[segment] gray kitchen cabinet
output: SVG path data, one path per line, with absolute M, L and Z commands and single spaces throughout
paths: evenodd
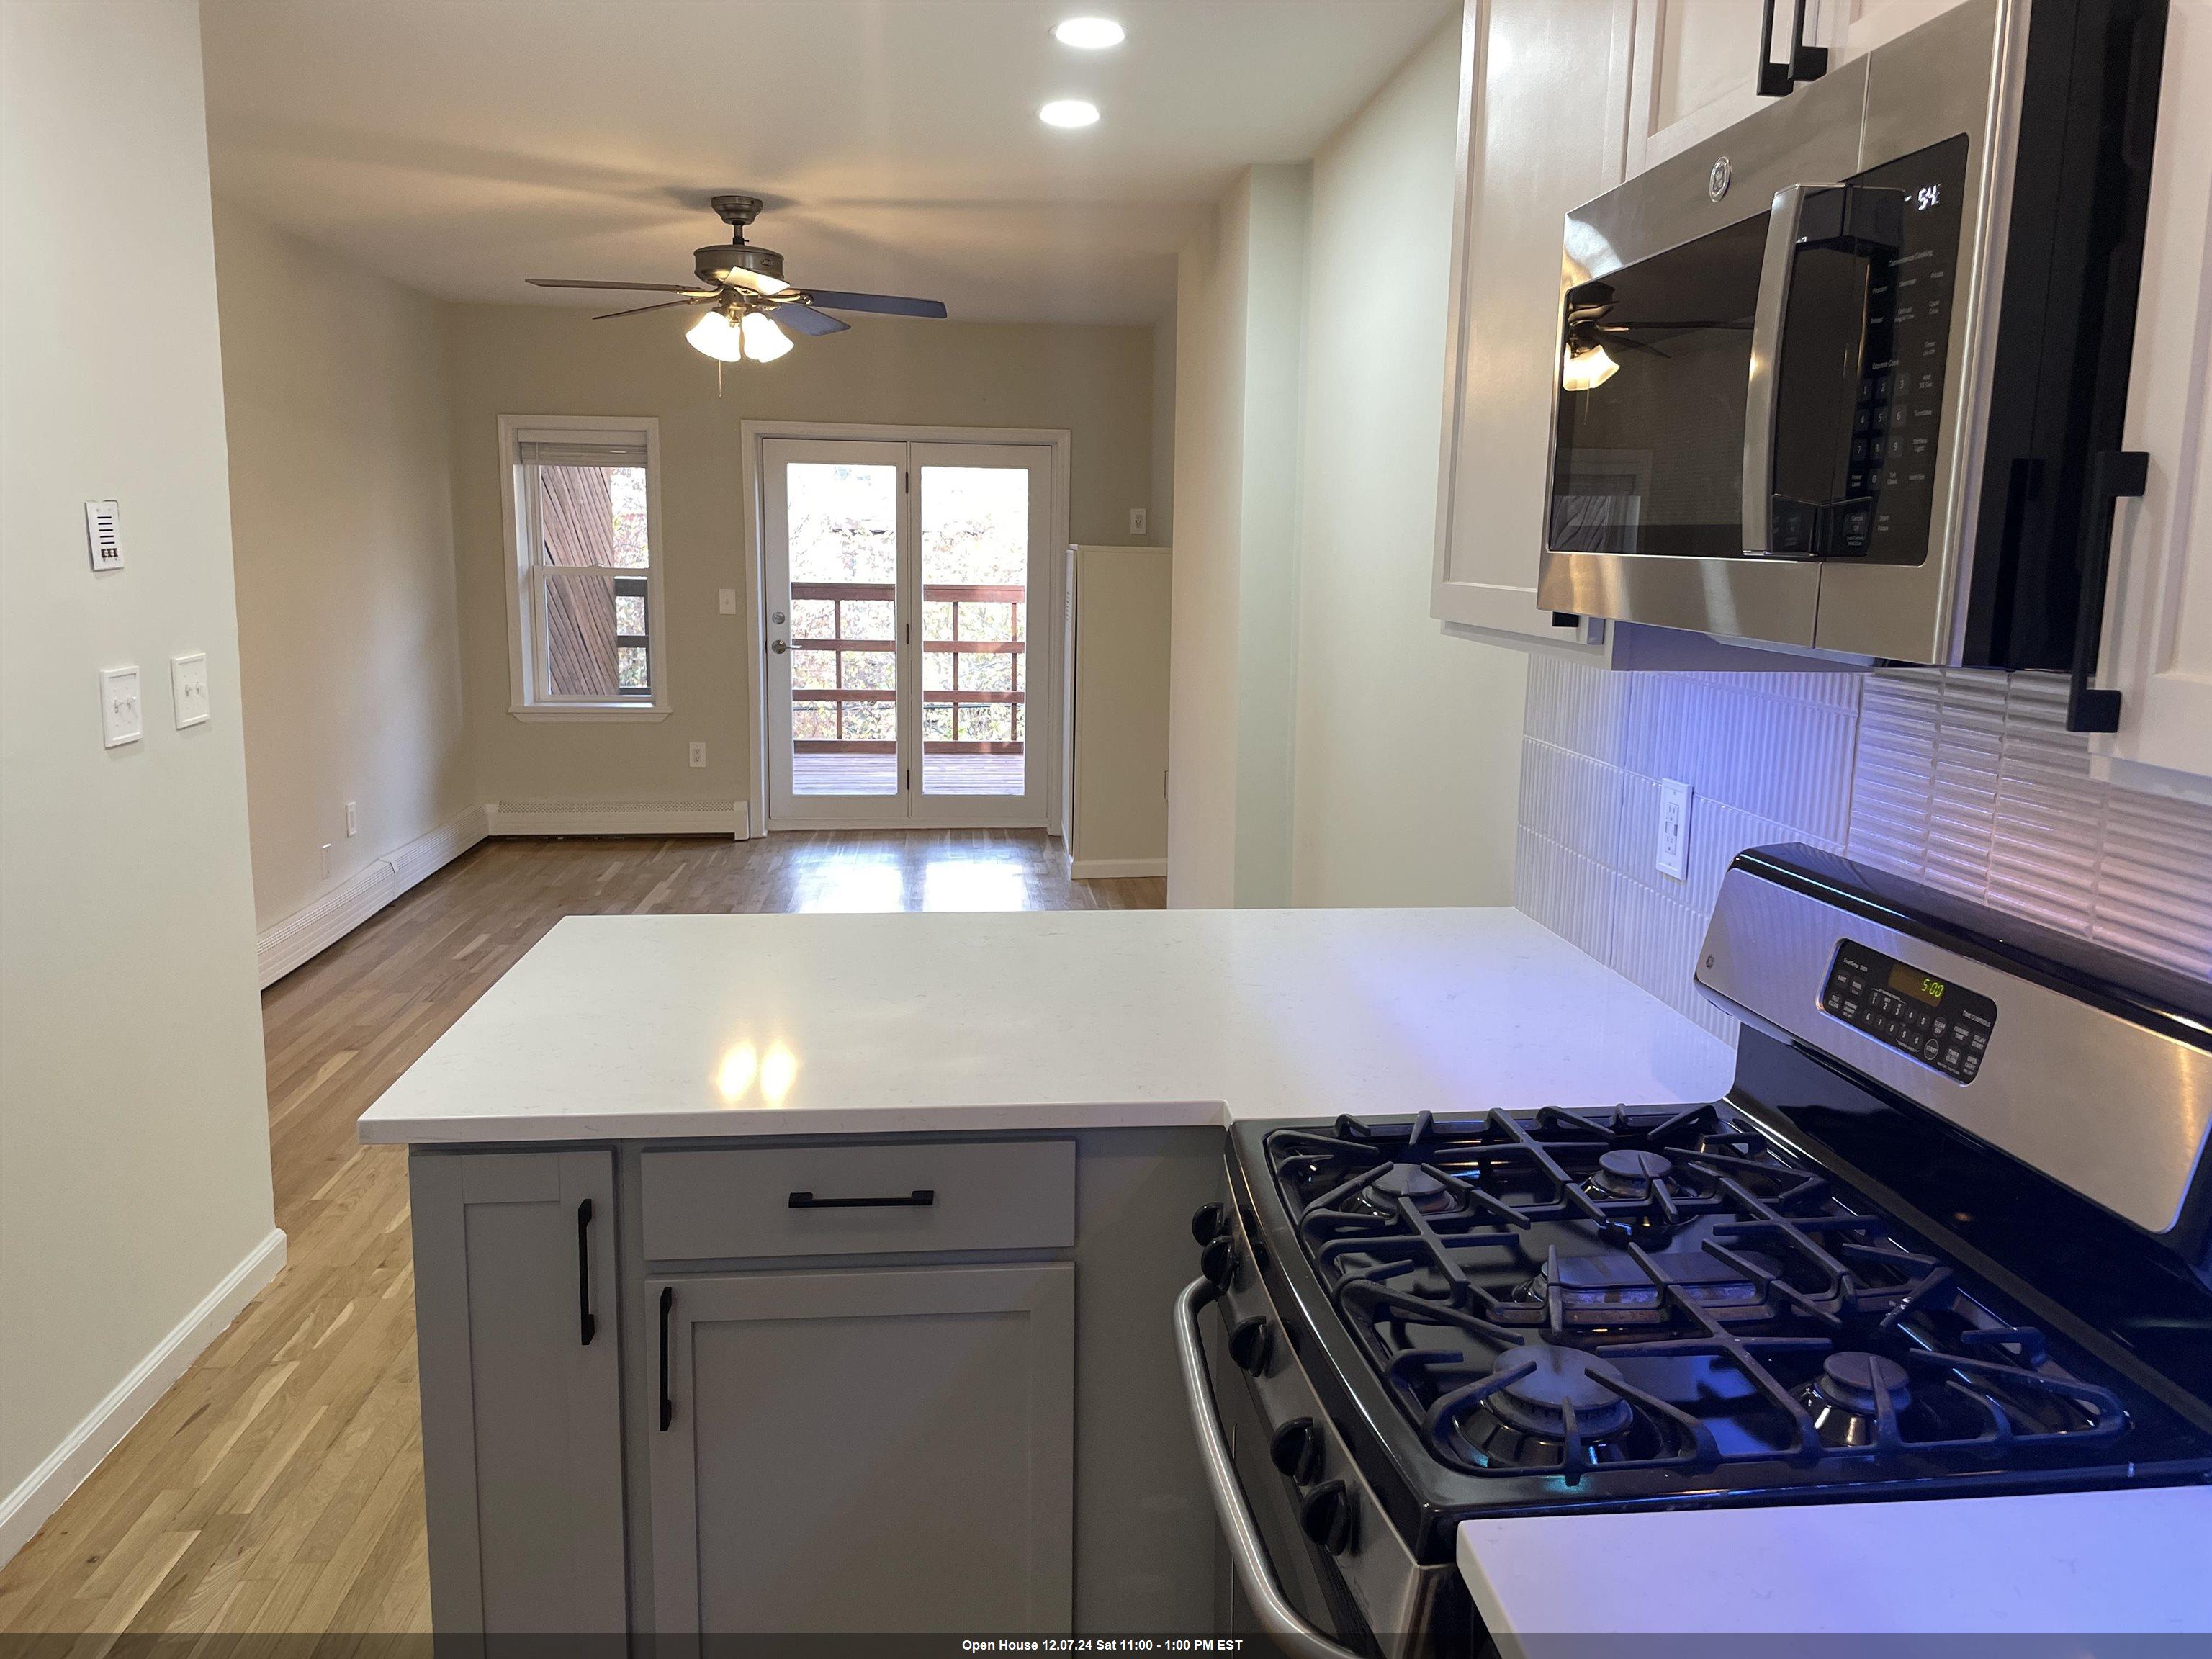
M 623 1632 L 627 1624 L 612 1151 L 416 1153 L 410 1162 L 432 1601 L 441 1647 L 488 1633 Z
M 1064 1261 L 1032 1264 L 765 1272 L 647 1279 L 644 1311 L 659 1398 L 641 1401 L 650 1415 L 650 1514 L 655 1630 L 663 1642 L 702 1632 L 1066 1632 L 1072 1626 L 1074 1491 L 1074 1266 Z

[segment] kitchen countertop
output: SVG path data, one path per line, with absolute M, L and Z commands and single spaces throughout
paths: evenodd
M 1504 908 L 568 917 L 557 924 L 362 1115 L 362 1140 L 422 1144 L 872 1133 L 1036 1130 L 1223 1123 L 1236 1119 L 1711 1099 L 1728 1087 L 1732 1051 L 1708 1033 L 1519 912 Z
M 1595 1656 L 1617 1638 L 1636 1638 L 1638 1656 L 1716 1652 L 1708 1644 L 1653 1638 L 1824 1634 L 2004 1635 L 2007 1653 L 2041 1654 L 2038 1636 L 2212 1632 L 2212 1488 L 2198 1486 L 2069 1493 L 1475 1520 L 1462 1523 L 1456 1556 L 1480 1613 L 1509 1655 Z M 2076 1656 L 2093 1651 L 2075 1639 L 2051 1650 Z

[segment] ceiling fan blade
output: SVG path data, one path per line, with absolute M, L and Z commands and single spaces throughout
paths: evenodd
M 563 279 L 526 278 L 528 284 L 549 288 L 597 289 L 671 293 L 698 297 L 713 297 L 714 291 L 688 285 L 623 282 L 604 282 Z
M 814 289 L 803 290 L 810 304 L 824 308 L 942 319 L 948 315 L 945 306 L 940 301 L 906 297 Z
M 680 298 L 606 313 L 598 313 L 592 320 L 603 320 L 667 308 L 686 307 L 704 303 L 703 299 L 684 299 Z
M 805 304 L 793 301 L 775 306 L 768 314 L 779 324 L 803 335 L 817 337 L 849 330 L 849 325 Z

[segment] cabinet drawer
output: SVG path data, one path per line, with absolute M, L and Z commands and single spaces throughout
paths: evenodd
M 653 1261 L 1066 1247 L 1074 1237 L 1074 1142 L 1071 1139 L 1028 1140 L 653 1152 L 641 1156 L 643 1247 Z

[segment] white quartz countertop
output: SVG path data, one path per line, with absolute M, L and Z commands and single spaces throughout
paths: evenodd
M 1458 1534 L 1457 1559 L 1480 1612 L 1507 1653 L 1596 1658 L 1616 1641 L 1641 1659 L 1674 1655 L 1779 1651 L 1702 1645 L 1689 1638 L 1827 1634 L 1942 1637 L 2007 1635 L 2007 1652 L 2043 1654 L 2034 1637 L 2212 1633 L 2212 1489 L 2199 1486 L 2075 1493 L 1571 1516 L 1464 1522 Z M 2085 1656 L 2100 1650 L 2074 1640 L 2063 1651 Z
M 1174 1126 L 1257 1118 L 1711 1099 L 1729 1085 L 1730 1051 L 1701 1029 L 1518 912 L 1504 908 L 568 917 L 559 923 L 384 1093 L 359 1121 L 364 1141 L 426 1143 Z

